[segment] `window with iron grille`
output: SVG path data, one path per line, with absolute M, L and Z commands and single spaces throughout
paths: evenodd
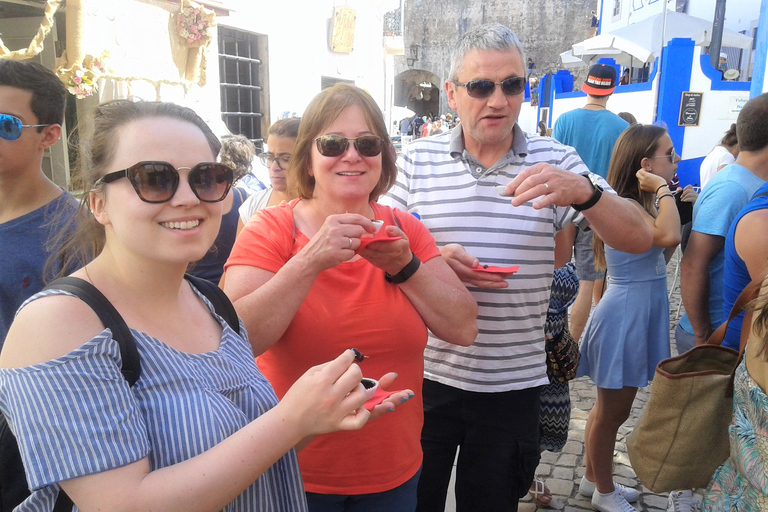
M 268 104 L 262 82 L 266 75 L 263 69 L 262 55 L 264 36 L 228 27 L 218 26 L 221 105 L 222 118 L 231 133 L 243 135 L 252 141 L 259 149 L 263 145 L 262 122 Z

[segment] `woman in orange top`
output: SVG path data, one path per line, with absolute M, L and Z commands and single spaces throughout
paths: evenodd
M 279 397 L 315 361 L 327 361 L 325 354 L 338 354 L 338 347 L 356 346 L 368 357 L 361 365 L 365 377 L 381 378 L 380 385 L 387 390 L 397 376 L 399 386 L 421 392 L 424 352 L 428 328 L 444 340 L 463 345 L 471 345 L 476 335 L 477 304 L 442 258 L 429 232 L 414 216 L 376 204 L 376 199 L 395 183 L 396 173 L 393 150 L 380 109 L 365 91 L 342 83 L 325 90 L 313 99 L 303 117 L 288 171 L 289 188 L 299 199 L 257 212 L 238 238 L 227 266 L 226 289 L 247 327 L 261 371 L 268 377 Z M 407 511 L 415 509 L 417 480 L 421 464 L 420 434 L 423 418 L 420 393 L 396 414 L 386 414 L 357 435 L 318 436 L 298 455 L 310 510 L 372 510 Z M 384 222 L 377 233 L 375 220 Z

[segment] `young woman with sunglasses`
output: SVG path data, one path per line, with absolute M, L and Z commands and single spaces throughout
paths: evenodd
M 99 509 L 185 511 L 298 511 L 307 510 L 294 447 L 312 435 L 361 427 L 372 415 L 364 409 L 365 395 L 353 350 L 338 350 L 333 361 L 310 368 L 283 397 L 279 405 L 270 384 L 257 369 L 244 329 L 238 336 L 183 277 L 188 264 L 205 254 L 218 232 L 223 200 L 232 184 L 232 171 L 215 161 L 221 145 L 209 128 L 192 110 L 170 104 L 119 101 L 97 107 L 92 137 L 83 150 L 84 208 L 90 210 L 68 250 L 95 254 L 95 258 L 73 275 L 93 284 L 116 308 L 131 329 L 141 362 L 141 377 L 131 388 L 121 375 L 120 350 L 89 306 L 62 291 L 49 290 L 32 297 L 19 311 L 0 356 L 0 405 L 18 439 L 32 493 L 23 510 L 51 510 L 61 487 L 81 510 Z
M 239 236 L 227 265 L 225 289 L 248 328 L 253 330 L 251 341 L 261 369 L 281 396 L 305 370 L 352 341 L 367 357 L 360 365 L 365 376 L 380 379 L 380 387 L 388 391 L 397 376 L 397 385 L 420 392 L 423 374 L 423 353 L 427 339 L 427 327 L 449 342 L 468 346 L 475 340 L 477 307 L 473 299 L 441 257 L 433 238 L 414 216 L 376 204 L 376 199 L 395 183 L 397 169 L 381 111 L 366 91 L 342 83 L 320 93 L 312 101 L 303 116 L 288 172 L 289 190 L 295 190 L 299 199 L 257 212 Z M 311 511 L 414 511 L 417 483 L 421 462 L 420 434 L 423 418 L 420 393 L 401 411 L 380 418 L 352 436 L 333 434 L 316 438 L 298 455 Z M 384 223 L 377 234 L 374 221 Z
M 606 292 L 590 317 L 584 332 L 578 376 L 588 375 L 598 388 L 595 406 L 590 412 L 585 431 L 585 473 L 580 486 L 580 493 L 591 496 L 594 509 L 606 512 L 632 512 L 636 510 L 627 502 L 637 500 L 638 491 L 614 483 L 612 477 L 612 462 L 617 431 L 628 417 L 638 387 L 645 387 L 653 377 L 657 363 L 670 355 L 669 334 L 669 308 L 667 293 L 664 250 L 680 243 L 680 221 L 674 198 L 667 184 L 673 177 L 679 160 L 666 130 L 657 126 L 635 124 L 625 130 L 615 144 L 606 181 L 621 196 L 635 201 L 635 205 L 645 213 L 646 222 L 653 232 L 653 245 L 649 251 L 639 254 L 630 254 L 606 247 L 596 235 L 594 242 L 596 268 L 607 266 L 610 280 Z

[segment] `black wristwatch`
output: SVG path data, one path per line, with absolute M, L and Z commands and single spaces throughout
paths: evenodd
M 583 203 L 579 204 L 571 204 L 571 207 L 575 210 L 580 212 L 588 209 L 594 206 L 598 201 L 602 195 L 603 189 L 599 183 L 598 176 L 594 174 L 590 173 L 591 174 L 583 174 L 593 188 L 593 194 L 590 199 Z
M 419 267 L 421 263 L 419 259 L 412 252 L 412 258 L 410 262 L 399 272 L 394 275 L 391 275 L 385 272 L 385 281 L 395 284 L 401 284 L 407 280 L 416 272 Z

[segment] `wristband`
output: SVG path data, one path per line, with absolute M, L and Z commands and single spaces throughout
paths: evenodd
M 597 177 L 598 176 L 592 173 L 587 174 L 582 174 L 589 182 L 593 189 L 593 194 L 587 202 L 579 204 L 571 204 L 571 207 L 575 210 L 579 212 L 586 210 L 592 207 L 597 203 L 601 196 L 603 189 L 600 185 Z
M 670 197 L 674 198 L 674 195 L 671 193 L 667 193 L 666 194 L 662 194 L 662 195 L 657 197 L 655 201 L 655 205 L 657 209 L 659 208 L 660 200 L 664 198 L 665 197 Z
M 665 183 L 665 184 L 660 185 L 656 190 L 654 194 L 658 194 L 658 191 L 663 187 L 667 187 L 669 190 L 669 185 Z
M 419 259 L 412 252 L 412 258 L 410 262 L 400 271 L 394 275 L 389 275 L 391 274 L 385 272 L 384 276 L 386 281 L 390 283 L 396 284 L 400 284 L 408 280 L 418 269 L 421 263 Z

